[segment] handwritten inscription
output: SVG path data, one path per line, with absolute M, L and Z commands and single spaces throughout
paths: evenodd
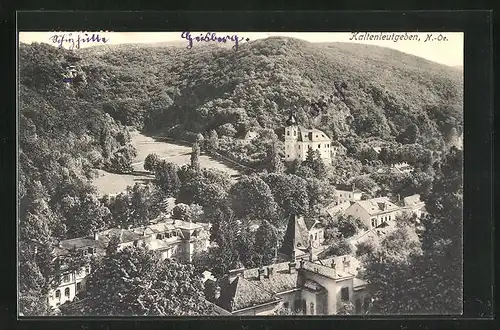
M 232 35 L 217 35 L 216 32 L 209 32 L 205 34 L 201 34 L 198 36 L 193 37 L 190 32 L 182 32 L 181 38 L 187 40 L 188 44 L 186 48 L 191 50 L 194 42 L 213 42 L 222 43 L 233 42 L 234 44 L 232 48 L 234 50 L 238 50 L 239 42 L 245 41 L 247 42 L 251 40 L 248 38 L 241 37 L 236 34 Z
M 49 40 L 58 45 L 59 48 L 67 48 L 71 50 L 76 49 L 80 49 L 82 44 L 89 43 L 106 43 L 110 40 L 108 38 L 102 37 L 98 34 L 92 34 L 90 35 L 87 33 L 73 35 L 71 32 L 67 34 L 57 34 L 50 37 Z

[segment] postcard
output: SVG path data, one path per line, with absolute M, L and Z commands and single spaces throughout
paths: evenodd
M 461 314 L 463 289 L 463 181 L 464 33 L 452 32 L 259 32 L 215 31 L 141 32 L 87 31 L 19 32 L 18 66 L 19 96 L 19 237 L 19 316 L 149 316 L 400 315 Z

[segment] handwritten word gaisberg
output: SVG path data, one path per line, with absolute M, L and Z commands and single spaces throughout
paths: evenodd
M 234 42 L 232 49 L 234 50 L 238 50 L 239 43 L 243 41 L 250 41 L 249 38 L 240 37 L 236 34 L 232 35 L 217 35 L 216 32 L 209 32 L 205 34 L 200 34 L 199 36 L 193 37 L 190 32 L 184 32 L 180 35 L 182 39 L 186 39 L 188 43 L 187 49 L 191 49 L 193 46 L 193 42 L 214 42 L 221 43 Z
M 58 34 L 54 35 L 49 38 L 53 43 L 57 43 L 59 48 L 65 48 L 66 45 L 69 50 L 76 49 L 80 49 L 82 43 L 106 43 L 110 40 L 108 38 L 102 37 L 98 34 L 94 34 L 90 35 L 87 33 L 73 35 L 72 32 L 68 34 Z

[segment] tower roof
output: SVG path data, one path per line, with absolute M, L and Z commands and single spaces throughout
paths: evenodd
M 296 125 L 297 123 L 297 119 L 293 112 L 291 112 L 286 122 L 286 125 L 289 126 Z
M 309 248 L 309 243 L 308 232 L 307 227 L 304 221 L 303 217 L 298 217 L 295 213 L 291 213 L 289 217 L 287 228 L 281 248 L 279 250 L 280 253 L 289 257 L 292 259 L 294 255 L 296 255 L 295 251 L 299 250 L 303 252 Z

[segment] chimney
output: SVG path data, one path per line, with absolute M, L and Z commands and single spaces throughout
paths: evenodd
M 264 267 L 263 269 L 262 267 L 258 269 L 258 279 L 261 280 L 264 278 Z
M 289 262 L 289 270 L 290 274 L 292 274 L 296 272 L 296 265 L 295 261 L 291 261 L 293 262 Z M 302 261 L 301 262 L 302 264 Z
M 273 266 L 268 266 L 267 269 L 267 278 L 270 278 L 273 274 Z
M 352 186 L 352 191 L 354 194 L 355 188 L 355 184 L 353 181 Z
M 334 259 L 332 259 L 331 267 L 333 270 L 333 276 L 336 277 L 336 264 Z
M 343 268 L 344 272 L 345 272 L 349 271 L 350 265 L 350 260 L 347 259 L 347 257 L 344 257 L 343 260 Z
M 230 282 L 231 282 L 239 276 L 241 276 L 242 275 L 245 268 L 243 268 L 245 267 L 237 269 L 229 270 L 229 278 Z
M 94 232 L 94 236 L 93 234 L 94 238 L 95 241 L 96 239 L 96 242 L 99 238 L 99 236 L 97 232 Z

